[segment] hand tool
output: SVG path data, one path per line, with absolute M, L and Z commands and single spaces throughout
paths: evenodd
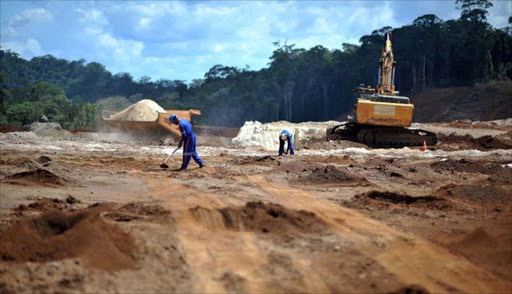
M 167 168 L 169 167 L 166 163 L 167 160 L 182 146 L 178 146 L 163 162 L 160 166 L 162 168 Z

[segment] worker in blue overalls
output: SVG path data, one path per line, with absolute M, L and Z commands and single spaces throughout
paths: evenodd
M 185 170 L 190 162 L 191 156 L 201 169 L 205 165 L 200 158 L 196 151 L 196 137 L 193 132 L 191 123 L 184 119 L 179 119 L 176 114 L 171 114 L 169 118 L 170 123 L 178 125 L 182 136 L 180 141 L 178 145 L 178 148 L 184 144 L 183 151 L 183 162 L 179 170 Z
M 294 151 L 293 140 L 292 136 L 290 132 L 286 130 L 284 130 L 280 133 L 279 140 L 279 145 L 280 143 L 279 150 L 279 154 L 280 156 L 284 154 L 288 154 L 289 151 L 290 153 L 290 155 L 294 155 Z M 284 147 L 286 141 L 288 143 L 286 152 L 285 150 L 284 152 Z

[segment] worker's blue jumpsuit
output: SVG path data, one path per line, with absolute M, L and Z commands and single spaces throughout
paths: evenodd
M 191 156 L 197 164 L 198 163 L 201 167 L 204 164 L 196 152 L 196 137 L 192 129 L 192 125 L 185 119 L 180 119 L 179 123 L 179 127 L 182 134 L 183 142 L 183 161 L 181 169 L 186 169 L 190 161 Z
M 284 151 L 284 149 L 285 141 L 281 139 L 281 135 L 284 134 L 287 136 L 288 147 L 290 154 L 290 155 L 294 155 L 294 148 L 292 135 L 287 130 L 283 130 L 280 135 L 279 138 L 279 144 L 280 142 L 279 151 L 279 155 L 283 155 Z

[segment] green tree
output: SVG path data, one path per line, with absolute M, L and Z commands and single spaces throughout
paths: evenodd
M 27 101 L 21 103 L 12 105 L 8 108 L 6 112 L 6 116 L 7 122 L 11 125 L 21 126 L 32 122 L 37 119 L 34 103 Z
M 486 22 L 486 18 L 488 13 L 487 9 L 493 7 L 493 4 L 488 0 L 456 0 L 457 9 L 461 10 L 461 19 L 462 19 L 474 22 Z
M 0 113 L 4 113 L 7 108 L 9 103 L 12 99 L 8 83 L 7 82 L 7 77 L 6 73 L 2 72 L 0 72 Z

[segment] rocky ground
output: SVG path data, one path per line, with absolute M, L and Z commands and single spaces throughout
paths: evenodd
M 179 153 L 168 160 L 171 169 L 160 169 L 159 164 L 174 147 L 162 142 L 121 140 L 122 136 L 94 134 L 77 134 L 60 137 L 21 132 L 0 133 L 0 260 L 0 289 L 2 293 L 38 292 L 137 293 L 177 292 L 214 293 L 250 292 L 269 293 L 309 292 L 320 293 L 422 293 L 512 293 L 512 126 L 503 122 L 459 122 L 419 125 L 439 133 L 439 144 L 424 152 L 420 148 L 372 149 L 357 143 L 343 141 L 329 142 L 317 139 L 299 145 L 296 156 L 277 157 L 276 152 L 255 147 L 239 149 L 229 145 L 230 138 L 204 132 L 197 150 L 208 165 L 200 170 L 193 162 L 186 172 L 175 171 L 182 159 Z

